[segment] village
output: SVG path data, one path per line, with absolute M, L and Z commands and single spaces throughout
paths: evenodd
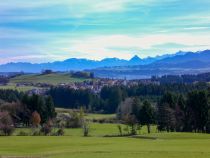
M 53 87 L 59 87 L 72 89 L 77 90 L 89 90 L 93 93 L 95 94 L 99 94 L 100 93 L 102 88 L 106 86 L 108 87 L 117 86 L 123 86 L 130 87 L 135 86 L 141 84 L 147 85 L 148 84 L 159 84 L 159 82 L 155 82 L 150 80 L 151 79 L 137 80 L 130 80 L 122 79 L 124 80 L 116 79 L 92 79 L 94 80 L 89 80 L 82 82 L 63 83 L 57 84 L 59 85 L 54 85 L 46 83 L 35 83 L 37 84 L 31 83 L 18 83 L 17 82 L 16 87 L 28 87 L 26 86 L 36 87 L 28 91 L 28 94 L 37 94 L 41 95 L 45 93 L 48 90 Z

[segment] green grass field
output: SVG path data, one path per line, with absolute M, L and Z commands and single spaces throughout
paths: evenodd
M 67 73 L 52 73 L 54 74 L 43 75 L 37 74 L 23 75 L 12 78 L 10 80 L 8 84 L 9 85 L 4 86 L 0 86 L 0 89 L 11 89 L 20 91 L 24 92 L 30 90 L 39 88 L 40 87 L 26 86 L 21 86 L 17 87 L 16 84 L 19 83 L 34 83 L 32 84 L 41 83 L 45 83 L 49 84 L 56 85 L 63 83 L 67 83 L 66 84 L 74 82 L 82 82 L 89 79 L 77 78 L 75 78 L 71 77 L 71 75 Z
M 85 118 L 89 120 L 93 120 L 94 119 L 98 120 L 103 119 L 109 119 L 116 118 L 116 114 L 101 114 L 87 113 L 89 114 L 85 114 Z M 67 113 L 72 112 L 72 109 L 58 108 L 56 108 L 56 112 L 59 113 Z
M 108 138 L 102 136 L 109 134 L 117 134 L 118 132 L 116 124 L 90 124 L 91 128 L 90 137 L 82 137 L 82 129 L 66 129 L 66 133 L 65 136 L 56 137 L 54 136 L 22 136 L 0 137 L 0 157 L 12 156 L 21 157 L 38 157 L 61 158 L 131 158 L 210 158 L 210 135 L 204 134 L 180 133 L 162 133 L 142 134 L 143 137 L 136 138 L 122 137 L 124 138 L 116 137 Z M 21 130 L 18 128 L 17 132 Z M 27 132 L 30 132 L 29 128 Z
M 87 113 L 86 118 L 90 120 L 97 119 L 109 119 L 116 118 L 116 114 L 105 114 L 107 115 L 101 114 L 88 114 Z
M 21 92 L 25 92 L 33 89 L 39 89 L 39 87 L 29 86 L 21 86 L 17 87 L 16 84 L 12 83 L 8 83 L 10 84 L 4 86 L 0 86 L 0 89 L 6 89 L 4 90 L 9 89 L 16 90 Z
M 14 78 L 13 77 L 10 81 L 10 83 L 20 83 L 24 82 L 29 83 L 46 83 L 56 85 L 56 84 L 65 83 L 80 82 L 85 81 L 85 79 L 79 78 L 72 78 L 69 73 L 54 73 L 45 75 L 38 74 L 24 75 L 18 76 Z

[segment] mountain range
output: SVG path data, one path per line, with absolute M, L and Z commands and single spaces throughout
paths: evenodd
M 116 58 L 106 58 L 99 61 L 95 60 L 82 59 L 72 58 L 62 61 L 57 61 L 49 63 L 34 64 L 27 62 L 9 63 L 2 65 L 0 65 L 0 72 L 19 72 L 21 71 L 29 73 L 36 73 L 40 72 L 45 69 L 50 69 L 56 71 L 66 71 L 75 70 L 75 71 L 87 69 L 93 69 L 103 67 L 128 66 L 141 65 L 143 65 L 152 63 L 161 59 L 172 56 L 173 55 L 167 55 L 154 57 L 150 57 L 143 59 L 139 58 L 136 54 L 134 57 L 129 60 L 127 60 Z
M 152 76 L 173 75 L 191 74 L 195 74 L 207 72 L 210 72 L 210 50 L 204 50 L 206 51 L 194 52 L 179 52 L 173 55 L 160 59 L 154 61 L 148 64 L 140 65 L 126 66 L 114 67 L 102 68 L 98 68 L 91 71 L 94 72 L 96 76 L 100 77 L 115 78 L 119 78 L 136 79 L 149 78 Z
M 40 72 L 45 69 L 50 69 L 54 71 L 69 71 L 73 70 L 75 71 L 86 70 L 94 72 L 96 76 L 100 77 L 127 78 L 134 78 L 132 79 L 141 78 L 147 78 L 148 76 L 157 75 L 173 74 L 194 73 L 198 73 L 203 72 L 210 71 L 210 50 L 204 50 L 206 51 L 194 52 L 178 52 L 174 54 L 167 54 L 162 56 L 150 57 L 142 59 L 136 55 L 129 60 L 120 59 L 116 58 L 106 58 L 100 61 L 94 60 L 83 59 L 71 58 L 63 61 L 59 61 L 48 63 L 35 64 L 29 63 L 20 62 L 16 63 L 8 63 L 0 66 L 0 72 L 20 72 L 20 71 L 32 73 L 36 73 Z

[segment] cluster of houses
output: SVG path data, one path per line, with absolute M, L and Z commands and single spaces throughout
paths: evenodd
M 110 87 L 113 86 L 125 86 L 129 87 L 138 85 L 139 84 L 150 84 L 152 83 L 151 80 L 129 80 L 123 79 L 125 80 L 113 79 L 94 79 L 96 80 L 91 80 L 82 82 L 68 83 L 59 84 L 58 87 L 62 87 L 74 89 L 76 90 L 81 89 L 85 90 L 86 89 L 90 90 L 94 93 L 96 94 L 100 93 L 101 89 L 106 86 Z M 153 84 L 157 84 L 159 83 L 155 83 Z
M 36 83 L 24 82 L 20 82 L 22 83 L 18 83 L 17 82 L 16 87 L 25 87 L 30 86 L 42 88 L 48 88 L 54 85 L 46 83 Z
M 47 83 L 18 83 L 17 82 L 16 87 L 31 86 L 36 87 L 28 91 L 28 94 L 32 95 L 33 94 L 41 94 L 39 95 L 45 94 L 47 90 L 48 90 L 52 87 L 61 87 L 68 88 L 76 90 L 82 89 L 83 90 L 90 90 L 94 93 L 96 94 L 100 93 L 101 89 L 105 86 L 125 86 L 129 87 L 138 85 L 139 84 L 152 84 L 150 83 L 156 84 L 160 84 L 158 83 L 153 83 L 155 82 L 148 79 L 142 80 L 138 80 L 114 79 L 95 79 L 91 80 L 87 80 L 83 82 L 62 83 L 61 83 L 55 86 Z

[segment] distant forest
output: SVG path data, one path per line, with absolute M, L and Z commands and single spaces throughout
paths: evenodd
M 192 75 L 194 74 L 190 75 L 165 75 L 161 77 L 154 76 L 150 79 L 153 81 L 159 81 L 161 83 L 186 83 L 201 82 L 210 82 L 210 73 L 201 73 L 203 74 Z
M 163 84 L 159 85 L 155 84 L 140 84 L 136 86 L 129 87 L 123 86 L 114 86 L 110 87 L 106 86 L 102 88 L 100 94 L 95 94 L 88 90 L 76 90 L 67 88 L 59 87 L 51 88 L 48 93 L 52 98 L 54 102 L 57 107 L 70 108 L 76 109 L 82 106 L 92 112 L 109 113 L 116 113 L 117 108 L 119 104 L 127 98 L 133 97 L 137 97 L 142 100 L 148 99 L 151 102 L 158 102 L 161 96 L 168 92 L 186 95 L 190 92 L 196 90 L 208 90 L 208 83 L 200 82 L 195 84 L 181 84 L 177 83 L 171 84 Z
M 55 107 L 73 109 L 79 110 L 82 107 L 87 112 L 109 114 L 117 114 L 117 118 L 121 123 L 126 124 L 131 127 L 132 134 L 135 134 L 137 126 L 141 126 L 146 125 L 148 128 L 148 132 L 150 132 L 150 125 L 155 124 L 159 131 L 200 132 L 206 132 L 210 133 L 210 94 L 209 73 L 196 75 L 169 76 L 165 76 L 158 78 L 151 78 L 154 82 L 135 85 L 131 86 L 104 86 L 98 95 L 89 90 L 79 89 L 77 90 L 65 87 L 53 86 L 44 94 L 42 95 L 29 94 L 12 90 L 0 90 L 0 112 L 8 112 L 1 115 L 8 115 L 16 127 L 20 125 L 25 126 L 30 126 L 32 116 L 38 113 L 41 119 L 41 124 L 45 124 L 50 120 L 56 117 Z
M 168 84 L 154 85 L 156 84 L 141 85 L 129 87 L 122 86 L 104 87 L 98 95 L 86 90 L 76 90 L 65 88 L 52 88 L 45 96 L 35 95 L 29 95 L 11 90 L 0 90 L 0 111 L 9 111 L 12 119 L 15 124 L 24 124 L 25 126 L 29 126 L 31 117 L 34 112 L 39 112 L 41 119 L 41 123 L 46 123 L 49 119 L 53 119 L 56 115 L 55 111 L 55 107 L 60 107 L 72 109 L 78 109 L 82 107 L 88 112 L 107 113 L 117 113 L 118 119 L 124 121 L 121 122 L 130 126 L 134 135 L 136 130 L 137 125 L 146 125 L 148 128 L 148 132 L 150 132 L 150 124 L 156 124 L 159 131 L 201 132 L 210 132 L 210 89 L 207 83 L 197 83 L 195 84 Z

